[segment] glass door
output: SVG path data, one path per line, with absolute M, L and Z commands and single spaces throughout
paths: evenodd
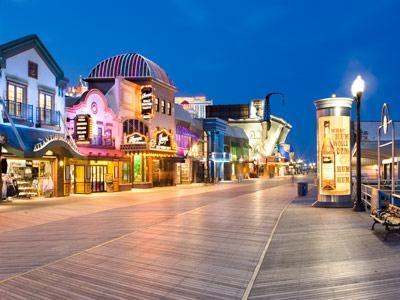
M 106 183 L 105 179 L 106 175 L 106 170 L 107 166 L 103 166 L 93 165 L 95 166 L 91 166 L 91 188 L 92 192 L 102 192 L 106 191 Z

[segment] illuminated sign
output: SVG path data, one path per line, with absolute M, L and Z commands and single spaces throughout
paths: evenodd
M 176 145 L 174 141 L 173 140 L 173 136 L 167 129 L 163 129 L 158 131 L 155 134 L 155 139 L 153 139 L 151 144 L 151 148 L 159 150 L 171 150 L 175 151 L 176 149 Z
M 144 119 L 150 119 L 153 111 L 153 88 L 150 86 L 146 86 L 141 88 L 141 113 Z
M 120 146 L 121 151 L 129 151 L 127 152 L 136 151 L 142 151 L 147 150 L 147 137 L 139 132 L 135 132 L 131 134 L 126 136 L 125 143 Z
M 321 195 L 351 195 L 351 170 L 350 147 L 350 116 L 325 116 L 318 119 L 318 165 L 320 177 L 319 188 Z
M 90 140 L 92 127 L 91 124 L 91 119 L 90 115 L 84 114 L 80 114 L 82 115 L 77 115 L 75 118 L 75 135 L 77 142 L 86 142 Z
M 139 133 L 136 132 L 128 136 L 127 137 L 127 144 L 136 145 L 145 145 L 146 143 L 146 137 L 143 135 Z

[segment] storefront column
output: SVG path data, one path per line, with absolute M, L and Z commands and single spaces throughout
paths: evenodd
M 54 183 L 54 196 L 58 197 L 62 197 L 65 196 L 64 191 L 64 162 L 63 158 L 57 158 L 53 164 L 53 174 L 56 174 L 55 178 L 53 179 Z

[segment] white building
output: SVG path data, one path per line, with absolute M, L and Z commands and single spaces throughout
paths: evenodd
M 61 114 L 63 114 L 65 108 L 64 89 L 67 83 L 64 73 L 40 40 L 36 35 L 31 35 L 0 45 L 0 98 L 4 100 L 5 109 L 14 120 L 14 123 L 37 127 L 57 130 L 61 130 Z
M 193 97 L 175 97 L 175 103 L 179 104 L 192 115 L 193 118 L 206 118 L 206 106 L 214 104 L 212 100 L 208 100 L 205 96 L 195 96 Z
M 69 194 L 68 187 L 68 176 L 62 173 L 68 174 L 65 162 L 71 157 L 82 158 L 81 154 L 65 130 L 63 119 L 65 104 L 64 91 L 67 81 L 62 70 L 44 45 L 36 35 L 29 35 L 0 45 L 0 135 L 3 141 L 1 154 L 2 162 L 2 180 L 15 180 L 18 184 L 18 192 L 10 197 L 27 198 L 38 196 L 64 196 Z

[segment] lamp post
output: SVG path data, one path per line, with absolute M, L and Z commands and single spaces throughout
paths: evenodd
M 354 81 L 351 87 L 351 91 L 353 96 L 356 103 L 356 145 L 357 149 L 356 164 L 356 198 L 353 204 L 353 211 L 364 211 L 365 209 L 361 199 L 361 136 L 360 113 L 361 100 L 365 87 L 365 82 L 359 74 Z

